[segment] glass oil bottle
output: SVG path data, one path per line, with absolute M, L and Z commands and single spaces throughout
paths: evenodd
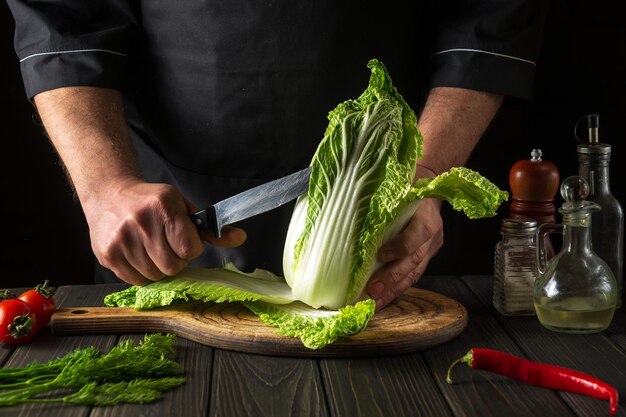
M 561 186 L 561 194 L 565 202 L 559 210 L 563 217 L 562 224 L 547 223 L 540 226 L 537 232 L 537 263 L 540 274 L 534 285 L 534 304 L 538 319 L 544 327 L 557 331 L 571 333 L 592 333 L 601 331 L 608 327 L 614 315 L 618 296 L 617 283 L 609 265 L 592 250 L 592 213 L 601 209 L 598 204 L 585 200 L 589 193 L 589 185 L 582 177 L 572 176 L 565 179 Z M 563 233 L 563 243 L 561 251 L 548 261 L 545 255 L 547 235 L 553 232 Z
M 618 283 L 619 293 L 617 307 L 621 307 L 623 287 L 624 220 L 624 212 L 619 202 L 613 195 L 610 188 L 609 164 L 611 155 L 611 144 L 599 143 L 599 115 L 593 114 L 586 116 L 588 131 L 588 143 L 578 145 L 577 149 L 579 164 L 579 175 L 589 183 L 590 189 L 588 200 L 597 203 L 602 209 L 592 214 L 593 222 L 592 239 L 594 251 L 609 265 Z

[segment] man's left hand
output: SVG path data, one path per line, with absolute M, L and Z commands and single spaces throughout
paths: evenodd
M 436 199 L 424 199 L 419 204 L 405 229 L 397 236 L 391 239 L 380 248 L 378 254 L 379 260 L 385 264 L 382 268 L 375 272 L 370 279 L 366 288 L 369 296 L 376 300 L 376 307 L 379 311 L 408 288 L 416 283 L 423 273 L 432 257 L 437 253 L 443 243 L 443 223 L 440 212 L 441 201 Z

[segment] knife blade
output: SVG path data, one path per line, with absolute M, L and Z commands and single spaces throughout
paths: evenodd
M 211 230 L 216 237 L 220 238 L 222 227 L 254 216 L 276 208 L 289 202 L 307 191 L 310 177 L 311 166 L 286 176 L 260 185 L 252 188 L 209 206 L 190 215 L 191 219 L 199 230 Z

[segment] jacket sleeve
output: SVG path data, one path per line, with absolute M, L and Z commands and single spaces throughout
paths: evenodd
M 136 27 L 136 20 L 132 9 L 126 1 L 118 0 L 64 0 L 60 1 L 48 0 L 7 0 L 15 21 L 15 33 L 14 42 L 15 50 L 20 61 L 22 76 L 28 98 L 44 91 L 67 86 L 94 86 L 121 89 L 124 83 L 124 77 L 130 41 Z
M 447 86 L 472 89 L 500 94 L 526 99 L 532 99 L 534 76 L 543 36 L 543 29 L 549 5 L 548 0 L 454 0 L 450 1 L 439 0 L 434 9 L 438 21 L 432 59 L 431 87 Z

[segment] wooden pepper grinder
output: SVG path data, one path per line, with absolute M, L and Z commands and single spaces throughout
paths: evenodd
M 511 190 L 512 198 L 509 209 L 509 217 L 515 219 L 531 218 L 537 221 L 538 225 L 556 222 L 556 208 L 554 202 L 555 197 L 560 185 L 560 177 L 557 167 L 551 162 L 542 159 L 542 149 L 533 149 L 531 153 L 531 159 L 518 161 L 511 167 L 509 175 L 509 185 Z

